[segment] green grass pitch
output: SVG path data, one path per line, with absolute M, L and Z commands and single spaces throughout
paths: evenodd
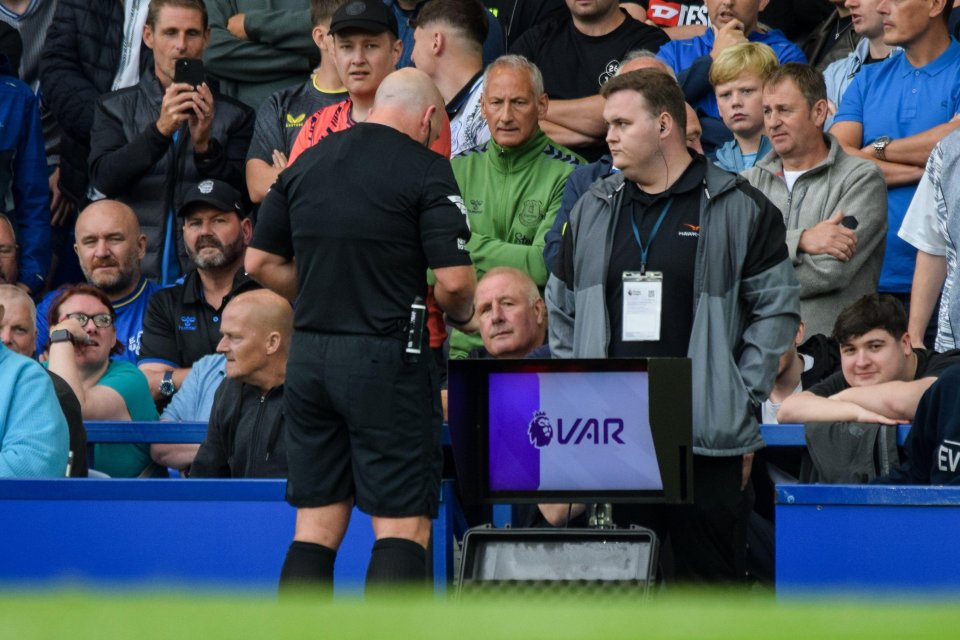
M 430 597 L 367 601 L 343 597 L 330 605 L 305 596 L 278 602 L 270 595 L 132 592 L 128 594 L 80 591 L 21 592 L 7 589 L 0 594 L 0 640 L 66 639 L 137 640 L 336 638 L 446 640 L 493 640 L 501 638 L 598 640 L 648 638 L 734 639 L 738 640 L 794 638 L 808 640 L 860 638 L 910 640 L 928 638 L 940 640 L 960 637 L 960 610 L 956 599 L 922 603 L 915 599 L 858 600 L 835 598 L 797 602 L 776 602 L 772 597 L 722 592 L 696 592 L 660 594 L 645 603 L 618 599 L 610 603 L 594 598 L 546 599 L 524 596 L 469 602 Z

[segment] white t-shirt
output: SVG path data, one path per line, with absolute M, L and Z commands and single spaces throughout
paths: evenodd
M 777 414 L 782 403 L 774 403 L 768 398 L 763 403 L 761 409 L 762 424 L 779 424 L 777 418 Z M 807 372 L 813 367 L 814 363 L 813 357 L 805 354 L 798 354 L 804 362 L 803 372 Z M 797 388 L 790 394 L 793 395 L 799 393 L 803 390 L 802 383 L 798 383 Z
M 798 178 L 808 170 L 792 171 L 784 170 L 784 177 L 788 191 L 791 192 Z

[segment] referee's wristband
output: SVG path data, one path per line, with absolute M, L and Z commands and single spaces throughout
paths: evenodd
M 458 325 L 465 325 L 470 322 L 473 318 L 476 310 L 475 305 L 472 305 L 470 315 L 464 320 L 459 320 L 453 317 L 448 313 L 447 315 L 447 319 L 451 324 Z

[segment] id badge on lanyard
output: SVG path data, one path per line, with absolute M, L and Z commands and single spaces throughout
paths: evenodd
M 623 272 L 622 340 L 626 342 L 649 341 L 660 341 L 663 283 L 663 273 L 658 271 L 634 272 Z

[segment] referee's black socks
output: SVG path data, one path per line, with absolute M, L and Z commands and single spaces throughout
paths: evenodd
M 416 542 L 401 538 L 383 538 L 374 543 L 366 576 L 366 594 L 385 592 L 390 587 L 403 586 L 415 588 L 421 588 L 427 585 L 427 565 L 426 550 Z
M 303 591 L 310 590 L 322 592 L 326 595 L 332 596 L 334 567 L 337 551 L 322 545 L 294 540 L 290 545 L 281 571 L 279 588 L 282 594 L 294 591 Z

